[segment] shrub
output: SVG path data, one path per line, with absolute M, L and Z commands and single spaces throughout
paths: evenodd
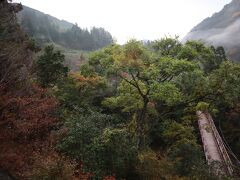
M 53 153 L 46 154 L 42 155 L 40 154 L 36 154 L 34 158 L 35 160 L 33 170 L 30 176 L 32 180 L 69 180 L 73 178 L 74 174 L 74 172 L 75 164 L 53 152 Z
M 114 175 L 118 178 L 126 178 L 133 171 L 137 158 L 137 151 L 136 142 L 125 129 L 118 129 L 106 128 L 110 126 L 111 122 L 113 119 L 112 117 L 99 113 L 95 112 L 91 114 L 83 116 L 80 115 L 69 119 L 66 124 L 68 128 L 68 133 L 66 137 L 62 140 L 58 147 L 63 153 L 67 154 L 83 163 L 83 168 L 89 172 L 93 172 L 96 178 L 101 178 L 108 175 Z
M 176 176 L 174 175 L 173 164 L 172 162 L 165 157 L 163 156 L 161 157 L 151 150 L 147 150 L 147 151 L 142 152 L 138 155 L 139 161 L 139 162 L 136 168 L 136 171 L 138 175 L 138 179 L 143 180 L 149 180 L 166 179 L 170 179 L 174 180 L 183 179 Z
M 209 109 L 209 104 L 205 102 L 199 102 L 196 107 L 196 110 L 205 112 L 206 111 Z

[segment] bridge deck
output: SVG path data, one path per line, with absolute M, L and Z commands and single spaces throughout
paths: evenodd
M 213 162 L 219 162 L 221 166 L 219 166 L 215 167 L 215 172 L 218 174 L 232 175 L 233 172 L 231 160 L 228 155 L 227 151 L 221 137 L 218 132 L 211 117 L 208 113 L 204 113 L 200 111 L 197 112 L 198 118 L 199 128 L 200 130 L 205 154 L 208 164 L 210 164 Z
M 222 162 L 222 159 L 219 152 L 218 145 L 215 139 L 215 137 L 211 128 L 211 126 L 205 114 L 204 113 L 200 113 L 198 114 L 199 118 L 199 126 L 203 143 L 204 147 L 205 154 L 207 155 L 206 158 L 208 162 L 211 161 L 217 161 Z

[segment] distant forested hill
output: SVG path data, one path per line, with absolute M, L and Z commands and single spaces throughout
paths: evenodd
M 90 30 L 80 28 L 77 24 L 73 24 L 63 20 L 60 20 L 52 16 L 43 13 L 34 9 L 24 6 L 22 11 L 18 14 L 18 18 L 23 29 L 39 43 L 42 44 L 51 42 L 62 46 L 66 48 L 80 50 L 85 50 L 89 51 L 98 49 L 106 46 L 112 43 L 113 39 L 111 34 L 102 28 L 96 28 L 94 27 Z
M 220 12 L 216 13 L 211 17 L 207 18 L 191 30 L 184 39 L 184 41 L 189 40 L 202 40 L 210 44 L 217 46 L 224 46 L 224 47 L 227 51 L 228 56 L 231 60 L 240 62 L 240 35 L 239 37 L 240 31 L 240 0 L 232 0 L 232 2 L 225 6 Z

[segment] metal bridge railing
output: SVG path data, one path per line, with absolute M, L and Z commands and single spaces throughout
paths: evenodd
M 213 133 L 218 146 L 219 151 L 221 156 L 225 171 L 226 171 L 227 175 L 232 176 L 233 174 L 233 165 L 231 159 L 228 154 L 228 152 L 222 139 L 219 133 L 218 132 L 218 131 L 210 114 L 209 113 L 205 113 L 206 116 L 208 120 Z

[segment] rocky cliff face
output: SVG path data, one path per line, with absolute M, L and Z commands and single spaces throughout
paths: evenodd
M 209 44 L 217 46 L 223 46 L 227 51 L 228 58 L 231 60 L 240 62 L 240 0 L 233 0 L 231 3 L 226 5 L 220 12 L 216 13 L 211 17 L 207 18 L 191 30 L 184 39 L 184 41 L 189 40 L 201 40 Z

